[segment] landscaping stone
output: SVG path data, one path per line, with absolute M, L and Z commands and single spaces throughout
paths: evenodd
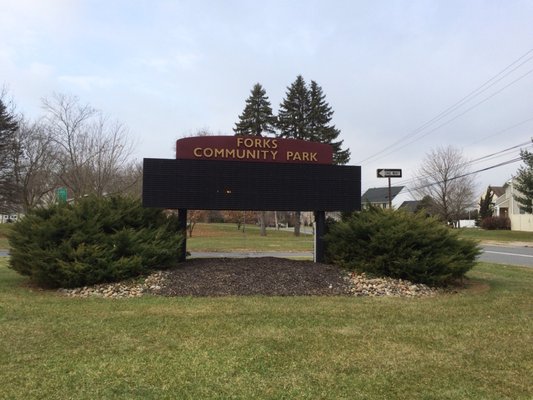
M 414 284 L 408 281 L 389 278 L 375 278 L 352 272 L 348 273 L 335 266 L 310 262 L 269 257 L 240 259 L 226 258 L 197 259 L 189 260 L 169 270 L 154 272 L 142 280 L 136 280 L 71 289 L 58 289 L 60 294 L 70 297 L 132 298 L 147 295 L 180 296 L 238 296 L 255 295 L 278 296 L 328 296 L 337 295 L 360 296 L 383 296 L 410 297 L 433 296 L 442 291 L 422 284 Z

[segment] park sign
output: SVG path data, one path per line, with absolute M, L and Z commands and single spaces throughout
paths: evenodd
M 331 145 L 295 139 L 285 139 L 254 136 L 200 136 L 180 139 L 176 143 L 176 159 L 203 160 L 234 161 L 277 163 L 320 164 L 333 164 L 333 151 Z
M 315 235 L 315 261 L 322 262 L 324 258 L 325 211 L 356 211 L 361 209 L 361 168 L 357 166 L 333 165 L 333 148 L 328 144 L 292 139 L 285 139 L 256 136 L 206 136 L 180 139 L 176 143 L 176 159 L 159 159 L 145 158 L 143 164 L 143 206 L 171 209 L 177 209 L 180 230 L 186 231 L 188 210 L 314 211 L 316 224 Z M 183 261 L 186 257 L 186 237 L 178 258 Z
M 377 177 L 380 178 L 401 178 L 402 176 L 402 169 L 385 169 L 381 168 L 383 169 L 377 169 Z

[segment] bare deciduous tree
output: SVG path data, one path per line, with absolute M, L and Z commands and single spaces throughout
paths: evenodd
M 444 148 L 438 148 L 431 151 L 426 155 L 418 172 L 419 177 L 416 189 L 421 198 L 427 196 L 431 199 L 431 212 L 446 222 L 454 223 L 459 220 L 459 215 L 469 207 L 474 206 L 474 176 L 469 173 L 467 161 L 460 150 L 452 146 Z
M 57 186 L 56 182 L 57 172 L 57 155 L 51 138 L 43 127 L 39 122 L 30 123 L 22 119 L 19 124 L 19 128 L 16 133 L 12 156 L 13 158 L 13 173 L 17 190 L 18 202 L 25 213 L 30 209 L 43 204 L 53 196 L 54 190 Z
M 131 167 L 129 160 L 133 147 L 127 136 L 127 131 L 121 123 L 111 121 L 89 105 L 81 105 L 77 97 L 58 94 L 54 94 L 51 99 L 43 99 L 43 107 L 46 112 L 45 120 L 51 137 L 57 148 L 57 159 L 60 167 L 58 177 L 62 184 L 68 188 L 72 197 L 77 198 L 89 194 L 100 195 L 118 193 L 134 183 L 130 182 L 120 182 L 129 175 L 124 172 Z

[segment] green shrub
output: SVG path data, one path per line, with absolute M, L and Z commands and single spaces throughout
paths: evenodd
M 105 282 L 111 282 L 141 275 L 153 269 L 165 267 L 177 261 L 178 251 L 184 240 L 178 230 L 177 217 L 165 215 L 162 210 L 143 208 L 140 201 L 124 197 L 102 198 L 87 197 L 72 205 L 55 205 L 48 208 L 34 210 L 13 226 L 9 239 L 11 247 L 10 267 L 23 275 L 28 275 L 38 284 L 49 287 L 75 287 Z
M 473 267 L 480 250 L 476 243 L 470 240 L 459 239 L 456 233 L 439 222 L 422 214 L 414 214 L 401 211 L 395 211 L 374 208 L 349 216 L 344 221 L 333 224 L 329 227 L 329 233 L 325 236 L 327 261 L 351 270 L 356 270 L 382 276 L 405 279 L 418 283 L 437 285 L 445 284 L 461 277 Z

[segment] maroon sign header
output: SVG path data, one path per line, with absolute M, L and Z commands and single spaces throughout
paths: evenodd
M 333 152 L 331 145 L 294 139 L 286 139 L 252 136 L 204 136 L 179 139 L 176 143 L 176 159 L 192 159 L 215 160 L 261 162 L 320 164 L 332 164 Z

